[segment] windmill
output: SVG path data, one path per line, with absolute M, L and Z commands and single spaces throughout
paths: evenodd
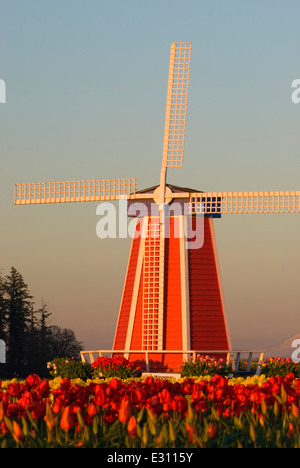
M 171 43 L 162 163 L 159 185 L 138 191 L 135 178 L 121 179 L 25 183 L 15 185 L 15 205 L 54 203 L 93 202 L 127 200 L 129 216 L 136 216 L 136 226 L 131 248 L 113 347 L 117 354 L 123 350 L 130 360 L 144 362 L 145 351 L 158 370 L 177 370 L 187 356 L 186 350 L 228 350 L 231 346 L 224 308 L 213 221 L 225 214 L 300 213 L 300 191 L 238 192 L 203 192 L 167 184 L 167 168 L 182 168 L 184 146 L 191 52 L 191 42 Z M 145 207 L 145 211 L 131 213 L 136 202 Z M 189 243 L 190 235 L 195 237 Z M 149 210 L 154 206 L 157 210 Z

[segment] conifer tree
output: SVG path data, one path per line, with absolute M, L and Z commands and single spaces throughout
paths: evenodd
M 5 376 L 9 378 L 14 376 L 25 377 L 30 373 L 36 373 L 42 377 L 48 377 L 47 362 L 56 357 L 74 357 L 78 358 L 79 354 L 82 349 L 81 343 L 77 341 L 73 331 L 66 328 L 63 329 L 55 325 L 49 325 L 49 319 L 52 314 L 48 310 L 46 304 L 42 303 L 42 307 L 35 311 L 33 298 L 30 293 L 28 287 L 20 273 L 13 267 L 8 275 L 4 277 L 0 274 L 0 338 L 6 343 L 6 361 Z
M 6 339 L 6 312 L 5 308 L 4 291 L 4 281 L 3 277 L 0 272 L 0 339 L 5 341 Z
M 4 286 L 4 305 L 7 324 L 6 342 L 7 350 L 7 369 L 9 373 L 15 373 L 21 376 L 26 374 L 28 365 L 29 351 L 28 347 L 29 339 L 29 332 L 32 319 L 33 307 L 33 298 L 29 292 L 28 287 L 20 273 L 13 267 L 12 267 L 9 275 L 5 277 Z

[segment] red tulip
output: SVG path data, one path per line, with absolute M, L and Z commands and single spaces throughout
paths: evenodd
M 119 418 L 120 422 L 124 423 L 128 422 L 131 416 L 131 410 L 130 403 L 128 398 L 123 398 L 122 402 L 121 400 L 121 405 L 119 411 Z
M 135 416 L 131 416 L 128 423 L 128 428 L 127 426 L 128 433 L 130 437 L 136 437 L 137 435 L 137 422 Z
M 66 406 L 68 407 L 65 407 L 62 413 L 61 421 L 60 422 L 60 426 L 63 430 L 67 431 L 73 427 L 74 426 L 74 422 L 71 414 L 70 407 L 71 406 Z
M 58 397 L 59 398 L 55 398 L 52 408 L 53 412 L 57 414 L 60 413 L 63 405 L 63 401 L 62 399 Z
M 93 402 L 91 402 L 88 407 L 88 410 L 87 411 L 89 416 L 91 416 L 91 417 L 97 414 L 98 410 L 98 409 L 95 403 Z
M 48 380 L 43 380 L 39 385 L 38 389 L 42 397 L 48 396 L 50 391 L 49 382 Z
M 40 382 L 40 377 L 35 374 L 31 374 L 26 378 L 26 382 L 27 384 L 30 388 L 33 387 L 37 386 Z
M 191 424 L 187 423 L 186 424 L 186 431 L 188 435 L 189 443 L 194 443 L 196 439 L 197 435 L 197 430 L 195 426 Z
M 96 405 L 100 407 L 101 406 L 105 403 L 106 399 L 106 395 L 103 389 L 101 388 L 99 388 L 95 394 L 94 401 Z
M 4 405 L 2 400 L 0 403 L 0 423 L 3 419 L 4 415 Z
M 0 434 L 4 435 L 8 433 L 9 431 L 9 430 L 6 425 L 4 421 L 3 420 L 0 424 Z
M 292 414 L 296 417 L 294 418 L 299 418 L 299 408 L 296 404 L 292 403 Z
M 23 436 L 22 431 L 19 425 L 16 421 L 13 421 L 13 436 L 16 442 L 18 442 L 22 440 Z
M 217 430 L 216 425 L 212 423 L 210 423 L 208 427 L 208 436 L 211 440 L 214 436 L 215 437 Z
M 292 438 L 294 430 L 293 424 L 290 421 L 289 426 L 287 433 L 287 437 L 290 439 Z

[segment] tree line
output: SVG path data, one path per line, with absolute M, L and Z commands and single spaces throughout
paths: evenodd
M 50 324 L 52 315 L 49 311 L 46 304 L 42 304 L 40 308 L 36 309 L 33 297 L 30 293 L 28 286 L 16 268 L 12 267 L 9 274 L 4 276 L 0 272 L 0 339 L 4 341 L 6 346 L 6 365 L 1 364 L 1 377 L 25 377 L 31 373 L 35 373 L 42 377 L 48 376 L 47 363 L 56 357 L 71 357 L 78 358 L 83 346 L 77 340 L 73 331 L 69 329 Z

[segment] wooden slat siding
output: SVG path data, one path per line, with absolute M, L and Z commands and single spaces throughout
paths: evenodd
M 219 283 L 212 234 L 210 224 L 211 220 L 204 218 L 204 246 L 199 249 L 192 249 L 188 250 L 189 275 L 190 314 L 191 341 L 191 349 L 228 349 L 228 344 L 221 293 Z M 181 293 L 180 248 L 180 240 L 172 235 L 174 218 L 171 218 L 170 233 L 170 239 L 166 239 L 165 250 L 165 273 L 166 277 L 165 292 L 164 330 L 163 349 L 170 350 L 182 349 L 182 326 Z M 129 264 L 114 349 L 124 349 L 126 337 L 134 280 L 134 274 L 136 269 L 139 246 L 139 238 L 133 241 Z M 148 354 L 151 362 L 151 371 L 168 371 L 178 372 L 183 363 L 183 358 L 182 354 L 175 355 L 171 354 Z M 143 276 L 141 272 L 141 281 L 139 289 L 136 314 L 134 322 L 131 349 L 136 350 L 142 349 L 142 329 L 143 289 L 142 280 Z M 132 354 L 128 356 L 130 360 L 145 369 L 145 356 Z
M 201 249 L 190 249 L 188 253 L 189 265 L 189 279 L 191 334 L 191 349 L 228 349 L 228 341 L 225 323 L 221 293 L 219 285 L 218 275 L 211 229 L 210 224 L 213 220 L 206 218 L 204 220 L 204 244 Z
M 133 329 L 133 333 L 131 345 L 130 349 L 135 350 L 142 350 L 142 325 L 143 303 L 143 270 L 141 273 L 141 281 L 138 296 L 138 298 L 135 319 Z M 150 363 L 151 371 L 161 372 L 167 370 L 167 368 L 163 361 L 163 356 L 157 353 L 153 354 L 149 350 L 149 359 Z M 133 363 L 137 366 L 141 367 L 144 372 L 146 369 L 145 354 L 130 354 L 128 358 Z
M 181 282 L 180 259 L 180 238 L 174 238 L 174 232 L 179 232 L 174 229 L 174 223 L 179 224 L 179 218 L 170 217 L 170 238 L 167 238 L 165 242 L 165 273 L 166 277 L 165 286 L 165 298 L 164 305 L 165 309 L 164 316 L 164 349 L 169 350 L 173 350 L 182 349 L 182 321 L 181 298 Z M 183 359 L 182 354 L 178 355 L 174 354 L 166 354 L 164 357 L 164 365 L 167 369 L 172 371 L 182 365 Z
M 131 306 L 132 298 L 133 286 L 134 288 L 135 275 L 139 251 L 140 241 L 140 237 L 132 239 L 132 243 L 130 255 L 127 272 L 122 300 L 119 315 L 114 345 L 114 349 L 125 349 L 125 345 L 128 326 L 130 310 Z
M 142 324 L 143 302 L 143 268 L 141 272 L 141 277 L 139 290 L 136 311 L 135 318 L 133 327 L 133 331 L 131 345 L 130 349 L 135 350 L 139 350 L 143 349 L 142 344 Z M 140 358 L 139 355 L 134 354 L 133 356 L 132 354 L 132 359 L 135 360 Z M 144 360 L 144 355 L 143 358 Z
M 176 349 L 182 349 L 181 309 L 180 265 L 180 247 L 179 240 L 172 235 L 174 218 L 171 218 L 170 224 L 171 234 L 172 238 L 166 239 L 165 250 L 165 275 L 166 281 L 165 285 L 164 320 L 163 348 L 171 350 Z M 182 365 L 182 355 L 175 355 L 169 354 L 165 355 L 157 354 L 153 354 L 149 351 L 150 364 L 152 369 L 158 372 L 176 369 Z M 139 291 L 138 302 L 133 331 L 133 336 L 131 349 L 142 349 L 142 307 L 143 285 L 142 286 L 143 271 Z M 132 354 L 128 358 L 144 369 L 145 368 L 144 356 Z
M 171 239 L 166 239 L 165 250 L 165 270 L 166 284 L 165 282 L 164 324 L 163 349 L 171 350 L 176 349 L 182 349 L 182 329 L 181 296 L 180 249 L 180 239 L 173 237 L 174 229 L 173 228 L 174 218 L 171 218 L 170 227 Z M 150 350 L 149 355 L 151 370 L 159 372 L 170 370 L 177 371 L 183 362 L 182 354 L 175 355 L 171 354 L 151 354 Z M 142 271 L 135 318 L 133 329 L 133 335 L 130 349 L 137 350 L 142 349 L 142 311 L 143 289 L 143 271 Z M 145 359 L 144 355 L 130 354 L 128 360 L 134 362 L 145 370 Z M 178 222 L 178 217 L 175 221 Z

